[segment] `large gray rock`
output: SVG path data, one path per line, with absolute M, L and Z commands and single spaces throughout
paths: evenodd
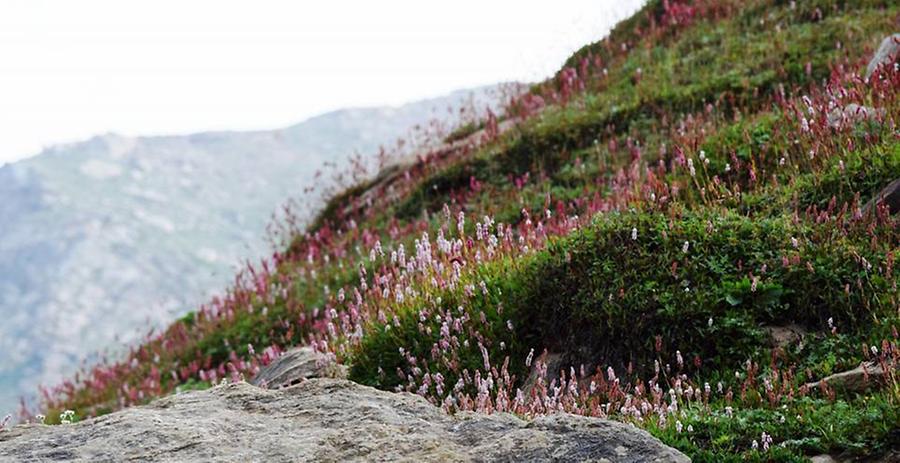
M 801 342 L 807 333 L 803 327 L 796 324 L 790 324 L 783 326 L 767 326 L 762 329 L 768 334 L 769 346 L 783 349 Z
M 810 463 L 842 463 L 842 461 L 830 455 L 826 454 L 822 454 L 820 455 L 814 456 L 810 458 Z
M 860 365 L 853 369 L 828 376 L 815 383 L 808 383 L 807 387 L 814 389 L 824 383 L 827 387 L 849 392 L 864 392 L 869 389 L 887 384 L 887 378 L 884 367 L 881 363 L 874 361 L 860 363 Z M 888 364 L 888 369 L 895 369 L 897 365 Z
M 867 214 L 875 209 L 876 206 L 884 204 L 887 207 L 890 214 L 897 214 L 900 210 L 900 178 L 893 181 L 875 195 L 862 209 L 863 214 Z
M 900 32 L 884 38 L 878 49 L 867 67 L 865 78 L 869 79 L 878 67 L 883 66 L 890 66 L 895 63 L 900 55 Z
M 307 379 L 318 378 L 328 378 L 345 379 L 347 375 L 347 367 L 336 363 L 324 354 L 318 352 L 308 346 L 291 349 L 258 372 L 250 382 L 253 385 L 270 389 L 277 389 L 294 385 Z
M 851 127 L 858 123 L 866 121 L 874 121 L 885 116 L 887 112 L 883 109 L 877 109 L 861 105 L 854 103 L 850 103 L 842 108 L 838 106 L 828 113 L 827 117 L 827 121 L 830 127 L 837 129 L 847 127 Z
M 169 396 L 145 406 L 135 407 L 75 424 L 54 426 L 22 425 L 0 433 L 0 462 L 66 461 L 242 461 L 291 462 L 322 461 L 552 461 L 687 462 L 688 458 L 639 429 L 613 421 L 559 414 L 527 422 L 508 414 L 482 415 L 467 413 L 449 416 L 422 398 L 408 393 L 389 393 L 344 380 L 312 379 L 283 390 L 265 390 L 243 382 Z

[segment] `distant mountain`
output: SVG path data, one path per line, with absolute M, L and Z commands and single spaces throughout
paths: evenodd
M 473 100 L 479 109 L 496 102 L 496 86 L 456 92 L 444 97 L 399 106 L 335 111 L 280 130 L 247 132 L 213 132 L 182 136 L 128 137 L 108 134 L 84 142 L 50 148 L 34 157 L 0 168 L 0 317 L 0 410 L 12 410 L 21 395 L 35 392 L 38 383 L 50 385 L 74 370 L 79 360 L 92 352 L 115 345 L 115 340 L 129 342 L 207 299 L 212 289 L 225 287 L 239 262 L 263 256 L 265 228 L 275 210 L 312 181 L 324 162 L 341 163 L 355 153 L 374 154 L 381 145 L 391 145 L 417 123 L 435 118 L 448 119 L 448 107 L 459 107 Z

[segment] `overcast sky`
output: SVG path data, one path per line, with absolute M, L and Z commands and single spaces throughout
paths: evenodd
M 45 146 L 84 139 L 98 133 L 113 132 L 129 135 L 185 133 L 215 129 L 261 129 L 285 126 L 326 111 L 351 106 L 395 104 L 443 94 L 456 89 L 505 81 L 534 81 L 552 74 L 572 51 L 603 36 L 614 23 L 637 10 L 643 0 L 559 0 L 548 2 L 480 0 L 406 1 L 337 0 L 315 1 L 148 0 L 143 2 L 120 0 L 4 0 L 0 5 L 0 164 L 36 154 Z

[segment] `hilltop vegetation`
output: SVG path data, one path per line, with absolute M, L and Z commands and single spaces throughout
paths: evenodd
M 249 375 L 290 345 L 310 344 L 350 367 L 350 379 L 380 388 L 415 392 L 448 410 L 507 411 L 528 417 L 559 411 L 624 420 L 644 428 L 697 461 L 795 461 L 821 453 L 857 458 L 877 457 L 900 448 L 900 387 L 894 369 L 897 360 L 899 219 L 874 197 L 900 174 L 899 71 L 887 65 L 866 80 L 861 76 L 880 41 L 900 27 L 900 8 L 893 1 L 673 1 L 652 1 L 603 40 L 576 52 L 556 76 L 509 100 L 505 111 L 451 132 L 444 144 L 336 196 L 309 228 L 288 231 L 284 250 L 238 276 L 227 297 L 213 301 L 136 347 L 127 358 L 97 366 L 46 395 L 50 417 L 67 408 L 81 415 L 100 414 L 176 391 Z M 818 380 L 865 362 L 871 371 L 867 389 L 835 388 Z M 785 341 L 772 334 L 787 329 L 803 334 Z

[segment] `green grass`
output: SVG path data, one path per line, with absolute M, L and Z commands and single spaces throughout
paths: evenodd
M 789 462 L 808 461 L 808 456 L 826 454 L 863 459 L 876 457 L 900 445 L 900 408 L 883 393 L 868 397 L 856 397 L 845 400 L 831 401 L 821 399 L 805 398 L 773 408 L 735 408 L 731 417 L 722 412 L 710 413 L 699 407 L 688 408 L 681 420 L 683 428 L 680 433 L 672 426 L 664 428 L 652 427 L 649 431 L 666 443 L 690 455 L 694 462 L 784 461 Z M 763 432 L 772 436 L 774 442 L 769 452 L 763 452 L 761 438 Z M 753 439 L 761 447 L 756 451 L 752 447 Z M 723 411 L 724 403 L 712 408 Z M 686 432 L 689 425 L 694 432 Z

